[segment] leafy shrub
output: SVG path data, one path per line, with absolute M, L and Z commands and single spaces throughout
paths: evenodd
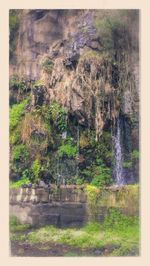
M 23 185 L 31 183 L 30 182 L 29 175 L 29 171 L 26 169 L 23 173 L 23 174 L 20 180 L 16 181 L 11 181 L 10 184 L 10 188 L 19 188 Z
M 74 157 L 77 153 L 77 147 L 75 146 L 73 146 L 72 142 L 69 140 L 68 139 L 67 143 L 63 143 L 59 148 L 58 152 L 60 156 Z
M 84 183 L 84 179 L 78 178 L 76 178 L 76 185 L 83 185 Z
M 111 139 L 111 133 L 106 131 L 103 131 L 103 133 L 99 141 L 99 142 L 92 143 L 95 144 L 91 147 L 95 148 L 95 151 L 97 160 L 101 159 L 104 162 L 108 165 L 110 165 L 112 161 L 112 151 L 111 142 L 112 144 Z
M 83 185 L 84 183 L 84 179 L 79 178 L 78 176 L 73 176 L 75 177 L 72 177 L 66 180 L 66 184 L 71 185 L 72 184 L 79 185 Z
M 35 159 L 32 164 L 31 169 L 32 176 L 33 182 L 37 182 L 40 178 L 41 166 L 39 159 Z
M 23 161 L 28 160 L 29 154 L 25 146 L 26 145 L 21 144 L 16 146 L 15 146 L 12 152 L 12 161 L 16 161 L 14 162 L 22 160 Z
M 112 182 L 111 173 L 110 168 L 106 167 L 103 165 L 99 166 L 96 166 L 95 170 L 95 174 L 91 182 L 92 185 L 99 187 L 110 185 Z
M 15 145 L 20 142 L 21 138 L 20 126 L 18 125 L 14 130 L 10 132 L 10 138 L 9 136 L 10 142 L 11 145 Z
M 132 161 L 133 160 L 139 159 L 139 151 L 137 150 L 133 150 L 131 154 Z
M 48 105 L 43 104 L 42 106 L 37 106 L 37 107 L 33 112 L 34 115 L 35 113 L 35 116 L 40 118 L 44 123 L 45 124 L 45 128 L 49 131 L 50 134 L 51 132 L 51 123 L 50 125 L 51 119 L 51 111 Z
M 129 217 L 121 213 L 118 209 L 114 208 L 110 208 L 106 217 L 104 221 L 104 227 L 109 229 L 111 230 L 115 229 L 120 230 L 128 230 L 126 229 L 130 226 L 138 225 L 138 218 L 136 217 Z
M 49 112 L 51 115 L 51 119 L 54 124 L 58 129 L 60 132 L 64 132 L 67 128 L 67 113 L 63 107 L 61 107 L 58 103 L 54 102 L 50 107 L 50 111 Z
M 21 91 L 25 91 L 27 87 L 25 80 L 21 79 L 16 75 L 15 75 L 10 79 L 9 84 L 10 88 L 19 89 Z
M 86 167 L 88 168 L 82 170 L 81 173 L 85 178 L 91 178 L 92 176 L 92 169 L 90 167 Z
M 14 129 L 18 124 L 20 122 L 21 118 L 23 115 L 25 111 L 25 107 L 27 104 L 29 100 L 29 98 L 26 99 L 21 102 L 21 103 L 13 105 L 11 109 L 10 110 L 9 118 L 10 120 L 10 131 Z

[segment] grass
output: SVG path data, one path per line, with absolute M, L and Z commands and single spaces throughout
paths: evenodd
M 79 256 L 77 253 L 73 252 L 68 252 L 66 253 L 65 253 L 64 257 L 75 257 Z
M 10 188 L 12 189 L 16 189 L 21 188 L 21 186 L 25 184 L 29 184 L 30 182 L 31 181 L 27 178 L 22 178 L 18 181 L 10 181 Z
M 17 217 L 13 216 L 11 216 L 10 219 L 9 224 L 10 222 L 10 230 L 13 234 L 14 231 L 14 233 L 17 232 L 21 232 L 26 230 L 30 228 L 30 225 L 28 224 L 22 224 L 18 221 Z
M 25 240 L 30 244 L 44 243 L 63 244 L 67 245 L 71 247 L 80 248 L 81 250 L 92 249 L 99 249 L 107 247 L 113 247 L 109 255 L 116 256 L 121 256 L 138 255 L 139 243 L 139 230 L 138 219 L 134 217 L 129 219 L 123 215 L 118 217 L 123 220 L 117 224 L 113 225 L 108 223 L 108 217 L 110 217 L 110 221 L 112 221 L 111 215 L 115 216 L 118 214 L 111 213 L 104 222 L 105 223 L 101 224 L 95 222 L 91 222 L 87 224 L 82 228 L 57 228 L 51 225 L 43 227 L 38 229 L 34 229 L 26 235 L 22 234 L 23 235 L 12 235 L 12 240 L 24 241 Z

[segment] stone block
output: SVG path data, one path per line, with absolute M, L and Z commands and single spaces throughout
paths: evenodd
M 20 221 L 24 223 L 28 223 L 36 226 L 40 225 L 51 224 L 62 226 L 66 226 L 81 225 L 86 221 L 91 219 L 92 213 L 86 200 L 86 195 L 83 188 L 75 186 L 63 186 L 58 190 L 55 188 L 51 190 L 47 188 L 32 188 L 10 189 L 10 215 L 15 215 Z M 100 204 L 97 205 L 97 210 L 96 217 L 97 221 L 102 222 L 108 211 L 110 207 L 115 207 L 123 213 L 129 215 L 139 215 L 139 194 L 138 187 L 134 186 L 125 186 L 121 189 L 113 189 L 115 188 L 104 189 L 100 191 Z
M 48 203 L 49 201 L 49 189 L 41 188 L 37 188 L 39 189 L 33 189 L 32 191 L 32 195 L 31 197 L 33 202 L 37 203 L 39 202 Z

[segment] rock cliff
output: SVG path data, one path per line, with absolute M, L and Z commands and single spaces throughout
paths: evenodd
M 61 172 L 61 176 L 83 176 L 83 179 L 90 180 L 91 173 L 99 174 L 95 168 L 104 165 L 112 169 L 115 162 L 113 164 L 113 136 L 116 130 L 116 119 L 120 119 L 122 153 L 124 164 L 124 173 L 126 182 L 134 182 L 138 180 L 138 155 L 139 93 L 139 82 L 138 11 L 134 10 L 35 10 L 19 10 L 9 16 L 15 19 L 13 30 L 10 34 L 10 105 L 19 104 L 28 96 L 30 98 L 25 112 L 19 121 L 19 125 L 12 130 L 12 135 L 17 128 L 21 141 L 12 144 L 12 154 L 16 145 L 24 144 L 28 151 L 30 159 L 27 164 L 22 161 L 26 166 L 20 171 L 19 176 L 26 168 L 32 168 L 30 160 L 38 160 L 41 169 L 47 165 L 47 172 L 43 172 L 42 177 L 49 175 L 50 179 Z M 70 155 L 64 152 L 65 145 L 76 146 L 77 151 Z M 45 121 L 52 129 L 47 128 L 42 124 L 47 115 L 49 122 Z M 13 177 L 16 173 L 13 166 Z M 30 128 L 25 126 L 30 123 Z M 22 163 L 20 158 L 17 163 Z M 51 158 L 49 164 L 47 158 Z

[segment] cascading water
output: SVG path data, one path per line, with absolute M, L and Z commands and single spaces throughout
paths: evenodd
M 123 165 L 123 159 L 121 143 L 121 131 L 120 122 L 120 118 L 118 117 L 116 121 L 116 125 L 115 132 L 113 138 L 114 157 L 115 157 L 114 174 L 114 178 L 116 186 L 117 185 L 122 185 L 126 182 L 124 182 Z

